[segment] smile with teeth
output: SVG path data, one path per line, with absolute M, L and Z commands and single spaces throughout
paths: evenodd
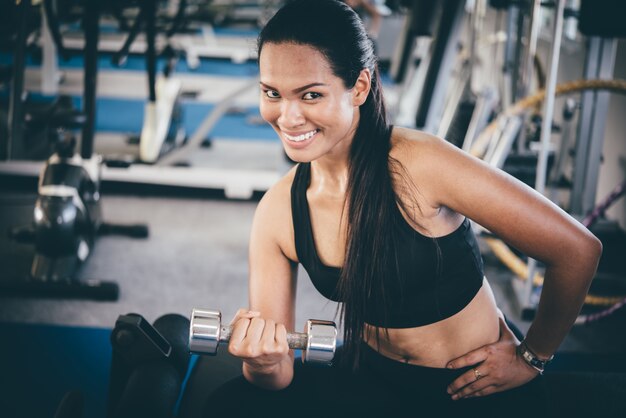
M 301 135 L 299 135 L 294 137 L 289 135 L 285 133 L 283 133 L 286 138 L 291 141 L 295 142 L 299 142 L 312 138 L 318 131 L 317 129 Z

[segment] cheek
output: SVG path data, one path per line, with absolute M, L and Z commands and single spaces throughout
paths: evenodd
M 278 117 L 277 110 L 277 106 L 268 103 L 262 100 L 259 105 L 259 109 L 261 117 L 268 123 L 273 123 Z
M 331 106 L 326 110 L 327 117 L 334 119 L 338 122 L 345 122 L 346 125 L 350 125 L 354 116 L 354 107 L 351 102 L 347 97 L 342 97 L 341 99 L 336 101 L 333 106 Z

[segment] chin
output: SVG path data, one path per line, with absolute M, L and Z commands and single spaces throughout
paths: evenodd
M 304 156 L 303 153 L 295 152 L 288 152 L 288 151 L 284 149 L 285 155 L 288 159 L 295 163 L 304 163 L 311 162 L 311 159 Z

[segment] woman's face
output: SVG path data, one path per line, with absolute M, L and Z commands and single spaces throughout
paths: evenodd
M 334 75 L 326 58 L 313 47 L 288 43 L 268 43 L 263 46 L 260 58 L 260 83 L 261 87 L 260 110 L 262 116 L 277 132 L 289 157 L 294 161 L 303 162 L 311 161 L 328 154 L 336 154 L 347 151 L 358 125 L 359 115 L 359 106 L 364 102 L 369 91 L 369 72 L 364 70 L 353 88 L 347 89 L 340 78 Z

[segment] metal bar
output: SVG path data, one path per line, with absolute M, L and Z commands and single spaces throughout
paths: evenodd
M 98 48 L 99 30 L 100 0 L 94 0 L 85 3 L 83 22 L 85 33 L 84 70 L 84 78 L 83 111 L 86 117 L 86 121 L 82 131 L 81 144 L 81 155 L 83 159 L 90 159 L 93 153 L 96 112 L 97 80 L 98 66 Z
M 563 105 L 563 113 L 559 149 L 553 169 L 549 176 L 552 187 L 550 198 L 553 202 L 556 202 L 559 188 L 559 183 L 564 175 L 565 167 L 565 163 L 567 160 L 573 129 L 574 117 L 577 110 L 578 104 L 574 98 L 568 98 Z
M 58 94 L 59 87 L 58 84 L 60 77 L 58 66 L 57 49 L 55 44 L 49 27 L 47 15 L 42 10 L 41 17 L 41 27 L 42 49 L 43 57 L 41 71 L 41 90 L 43 94 L 50 95 L 54 95 Z
M 513 72 L 515 64 L 515 48 L 517 36 L 517 22 L 520 11 L 517 5 L 512 4 L 507 8 L 506 21 L 506 37 L 504 49 L 504 56 L 501 80 L 501 94 L 503 109 L 508 107 L 514 102 L 514 88 L 512 72 Z
M 564 0 L 557 0 L 554 11 L 553 40 L 546 85 L 546 91 L 544 103 L 541 133 L 541 146 L 539 151 L 536 178 L 535 188 L 539 193 L 543 194 L 545 190 L 547 171 L 548 154 L 550 149 L 550 143 L 553 117 L 558 66 L 560 53 L 563 24 L 563 20 Z M 536 263 L 529 257 L 528 270 L 525 292 L 525 306 L 531 306 L 531 301 L 534 284 L 533 283 L 536 268 Z
M 496 146 L 489 155 L 484 158 L 491 165 L 498 168 L 502 168 L 511 150 L 513 143 L 518 136 L 523 124 L 523 116 L 514 116 L 507 119 L 505 127 L 498 141 Z
M 403 25 L 391 64 L 390 73 L 396 83 L 401 83 L 405 80 L 405 76 L 413 56 L 415 41 L 415 36 L 411 31 L 413 15 L 409 14 L 405 19 Z
M 149 101 L 155 103 L 157 99 L 156 96 L 156 73 L 157 69 L 156 36 L 156 0 L 146 0 L 143 5 L 145 9 L 146 29 L 146 41 L 147 45 L 146 60 L 146 66 L 148 74 L 149 97 Z
M 464 94 L 468 86 L 471 70 L 465 62 L 463 67 L 459 70 L 454 79 L 451 87 L 436 131 L 436 135 L 442 137 L 446 137 L 455 115 L 463 99 Z
M 422 128 L 428 132 L 434 132 L 445 97 L 445 87 L 450 76 L 450 63 L 456 52 L 456 42 L 461 24 L 462 16 L 464 9 L 464 1 L 456 0 L 445 0 L 442 15 L 432 49 L 431 58 L 419 103 L 415 120 L 416 128 Z
M 18 33 L 17 34 L 13 57 L 13 71 L 10 95 L 9 99 L 8 118 L 7 160 L 16 159 L 22 157 L 24 153 L 24 140 L 23 136 L 24 128 L 24 85 L 25 65 L 26 45 L 28 33 L 28 19 L 30 11 L 30 1 L 22 1 L 17 8 Z
M 609 92 L 584 91 L 582 95 L 574 166 L 573 183 L 570 201 L 570 212 L 579 216 L 583 216 L 593 208 L 596 196 L 605 125 L 609 101 Z M 613 76 L 616 52 L 616 40 L 608 38 L 591 37 L 588 41 L 586 64 L 584 74 L 584 79 L 592 79 L 596 78 L 609 79 Z
M 510 72 L 513 66 L 514 48 L 514 39 L 516 38 L 513 33 L 516 33 L 516 26 L 517 16 L 519 12 L 518 7 L 514 5 L 510 5 L 507 11 L 506 20 L 506 38 L 504 50 L 504 72 Z
M 526 11 L 524 10 L 518 5 L 518 10 L 516 26 L 516 40 L 511 71 L 512 89 L 512 100 L 515 102 L 520 99 L 517 90 L 520 80 L 521 55 L 523 50 L 524 34 L 524 24 Z
M 517 92 L 517 97 L 525 97 L 528 95 L 533 74 L 534 60 L 536 53 L 539 31 L 541 22 L 540 18 L 541 10 L 541 0 L 533 0 L 533 4 L 530 11 L 530 31 L 524 57 L 524 63 L 519 81 L 519 85 L 516 86 Z
M 595 106 L 591 130 L 591 134 L 587 156 L 587 166 L 582 198 L 582 214 L 585 214 L 592 210 L 595 204 L 600 167 L 604 142 L 604 136 L 610 98 L 610 92 L 604 91 L 599 91 L 595 93 Z M 601 45 L 601 52 L 597 78 L 602 79 L 612 79 L 617 49 L 617 41 L 613 38 L 602 38 Z
M 419 97 L 421 97 L 431 57 L 429 53 L 433 40 L 429 37 L 417 37 L 416 42 L 414 55 L 420 58 L 419 65 L 416 67 L 412 66 L 408 69 L 409 73 L 405 75 L 405 78 L 396 109 L 397 115 L 393 124 L 409 127 L 415 127 L 415 116 L 419 103 Z
M 490 117 L 498 102 L 497 90 L 494 87 L 488 86 L 483 88 L 478 96 L 473 114 L 464 139 L 462 149 L 469 153 L 474 141 L 478 135 L 484 128 L 487 124 Z
M 570 213 L 577 215 L 583 215 L 582 202 L 582 198 L 586 174 L 586 169 L 587 151 L 589 147 L 589 142 L 591 138 L 591 129 L 594 110 L 595 92 L 591 91 L 586 91 L 581 94 L 581 106 L 575 151 L 572 191 L 570 197 Z M 587 53 L 584 72 L 584 79 L 592 79 L 596 78 L 598 71 L 598 65 L 602 40 L 598 37 L 590 37 L 587 42 Z

